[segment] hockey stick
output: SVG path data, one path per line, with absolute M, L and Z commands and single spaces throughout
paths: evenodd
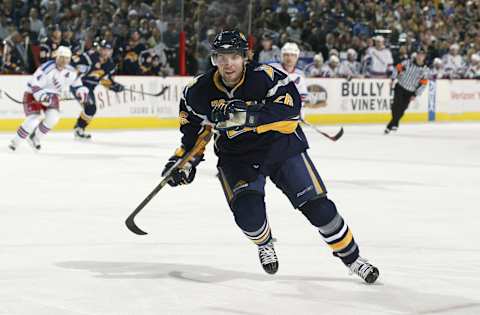
M 3 92 L 7 97 L 8 98 L 12 101 L 18 104 L 23 104 L 23 102 L 18 100 L 19 99 L 15 99 L 13 96 L 9 95 L 6 91 L 3 91 Z M 75 98 L 64 98 L 62 99 L 58 100 L 60 101 L 69 101 L 78 100 Z
M 181 159 L 176 162 L 166 173 L 163 180 L 156 186 L 153 190 L 137 207 L 128 217 L 125 222 L 128 229 L 132 232 L 138 235 L 144 235 L 148 234 L 148 233 L 139 228 L 134 221 L 135 217 L 165 185 L 169 182 L 171 173 L 175 170 L 183 167 L 187 163 L 198 153 L 205 149 L 212 136 L 212 126 L 206 126 L 205 132 L 199 136 L 193 148 Z
M 2 92 L 8 97 L 6 98 L 8 98 L 14 102 L 18 104 L 22 104 L 24 103 L 20 101 L 11 96 L 5 91 Z
M 322 131 L 315 126 L 307 122 L 303 119 L 301 119 L 301 122 L 307 126 L 331 140 L 334 141 L 336 141 L 342 137 L 344 132 L 343 127 L 334 135 L 332 136 Z
M 127 88 L 124 88 L 124 91 L 126 91 L 134 93 L 146 95 L 156 97 L 162 96 L 169 88 L 169 86 L 164 86 L 159 92 L 155 93 L 151 93 L 140 91 L 135 90 Z M 90 84 L 99 84 L 99 82 L 87 80 L 85 80 L 81 81 Z M 107 86 L 106 88 L 108 89 Z
M 134 90 L 127 88 L 123 89 L 126 91 L 132 92 L 135 93 L 142 94 L 150 96 L 157 97 L 162 96 L 169 88 L 169 86 L 165 86 L 157 93 L 151 93 Z

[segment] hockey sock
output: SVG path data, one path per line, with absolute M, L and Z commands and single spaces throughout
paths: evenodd
M 232 206 L 234 217 L 237 224 L 244 234 L 257 245 L 264 245 L 272 239 L 271 230 L 266 215 L 264 196 L 259 194 L 245 193 L 237 198 L 234 202 Z
M 333 254 L 341 259 L 345 265 L 349 265 L 359 257 L 359 250 L 357 245 L 355 242 L 351 231 L 338 212 L 334 203 L 325 197 L 312 200 L 308 202 L 300 208 L 302 212 L 312 224 L 318 228 L 320 234 L 325 241 L 331 248 L 333 250 Z
M 17 132 L 13 140 L 15 144 L 19 143 L 22 139 L 25 139 L 33 132 L 40 122 L 40 115 L 28 115 L 22 124 L 17 130 Z
M 41 138 L 49 132 L 58 122 L 60 117 L 59 114 L 58 110 L 54 109 L 50 109 L 45 112 L 45 117 L 38 127 L 38 131 L 37 131 L 36 135 L 39 139 Z

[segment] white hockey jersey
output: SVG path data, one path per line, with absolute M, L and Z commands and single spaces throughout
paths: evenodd
M 370 77 L 386 77 L 390 75 L 393 71 L 393 59 L 392 54 L 390 50 L 386 48 L 379 50 L 375 47 L 370 47 L 367 51 L 365 58 L 366 69 L 365 74 Z
M 454 56 L 450 54 L 445 54 L 442 59 L 444 66 L 445 72 L 448 73 L 450 78 L 460 78 L 462 75 L 462 73 L 465 69 L 465 62 L 462 56 L 458 54 Z
M 284 69 L 281 63 L 270 63 L 269 65 L 281 71 L 286 74 L 287 74 L 291 81 L 293 81 L 295 84 L 303 102 L 307 101 L 308 96 L 308 92 L 306 84 L 304 72 L 296 67 L 293 72 L 289 73 L 286 69 Z
M 478 64 L 476 65 L 469 65 L 466 70 L 464 76 L 465 78 L 474 79 L 480 79 L 480 65 Z
M 82 83 L 76 71 L 72 66 L 68 65 L 62 70 L 59 71 L 54 60 L 50 60 L 41 65 L 34 73 L 31 78 L 27 83 L 26 93 L 31 93 L 36 100 L 40 101 L 45 94 L 55 94 L 59 95 L 64 94 L 68 94 L 70 86 L 77 89 L 82 87 Z

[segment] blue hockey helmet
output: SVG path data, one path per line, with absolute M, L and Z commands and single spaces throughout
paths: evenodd
M 243 33 L 236 31 L 222 31 L 216 36 L 212 44 L 212 54 L 224 52 L 226 53 L 231 52 L 239 52 L 245 55 L 248 49 L 248 45 L 247 40 Z

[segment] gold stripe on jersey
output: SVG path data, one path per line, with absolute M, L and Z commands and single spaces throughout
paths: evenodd
M 289 134 L 294 133 L 298 125 L 298 121 L 279 121 L 277 122 L 271 123 L 258 126 L 257 126 L 255 130 L 259 134 L 270 131 L 275 131 L 279 132 L 283 134 Z
M 348 231 L 346 235 L 339 241 L 335 243 L 328 245 L 335 251 L 339 251 L 345 248 L 349 245 L 353 238 L 353 236 L 349 228 Z

